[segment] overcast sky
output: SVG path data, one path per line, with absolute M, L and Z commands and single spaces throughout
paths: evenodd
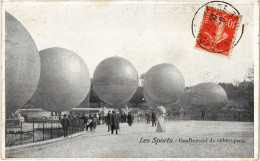
M 92 78 L 95 69 L 99 62 L 108 57 L 115 56 L 120 56 L 130 61 L 136 68 L 139 75 L 145 72 L 155 65 L 161 63 L 170 63 L 176 66 L 184 75 L 186 86 L 195 85 L 202 82 L 226 82 L 243 81 L 247 74 L 248 68 L 253 67 L 253 35 L 252 31 L 253 5 L 234 5 L 239 11 L 243 17 L 242 23 L 245 24 L 245 31 L 241 40 L 233 50 L 230 59 L 222 57 L 194 49 L 195 43 L 195 39 L 192 35 L 191 28 L 191 23 L 195 12 L 202 5 L 126 5 L 112 4 L 98 5 L 59 3 L 48 3 L 27 3 L 27 5 L 18 4 L 6 5 L 6 10 L 15 17 L 27 28 L 34 40 L 39 50 L 52 47 L 62 47 L 73 51 L 79 55 L 86 62 Z

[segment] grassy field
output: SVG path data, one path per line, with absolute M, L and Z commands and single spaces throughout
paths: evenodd
M 127 124 L 121 124 L 120 127 L 119 135 L 112 135 L 107 131 L 107 127 L 104 125 L 98 126 L 95 132 L 89 132 L 76 138 L 69 138 L 66 140 L 36 147 L 24 148 L 6 151 L 6 157 L 9 158 L 126 158 L 134 158 L 138 157 L 145 158 L 231 158 L 248 158 L 253 157 L 253 142 L 254 138 L 253 127 L 253 122 L 235 122 L 213 121 L 173 121 L 165 123 L 166 127 L 166 132 L 162 133 L 156 133 L 154 127 L 151 127 L 151 124 L 140 123 L 136 123 L 131 127 L 127 126 Z

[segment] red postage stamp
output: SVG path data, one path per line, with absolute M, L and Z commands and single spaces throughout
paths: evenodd
M 234 46 L 235 39 L 237 28 L 238 30 L 240 19 L 241 21 L 241 16 L 213 8 L 214 7 L 207 6 L 205 10 L 204 14 L 199 33 L 198 34 L 196 41 L 195 48 L 200 49 L 206 50 L 206 51 L 215 53 L 227 56 L 229 56 Z

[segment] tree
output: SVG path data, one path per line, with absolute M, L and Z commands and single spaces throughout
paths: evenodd
M 144 74 L 141 74 L 140 79 L 140 86 L 143 87 L 144 80 L 145 76 L 146 73 L 142 73 Z
M 228 99 L 231 100 L 229 99 L 234 99 L 238 96 L 237 95 L 238 86 L 233 85 L 235 84 L 229 83 L 219 83 L 220 86 L 226 91 Z M 238 82 L 237 84 L 239 84 Z
M 252 67 L 253 68 L 249 68 L 247 78 L 252 82 L 254 82 L 254 68 Z

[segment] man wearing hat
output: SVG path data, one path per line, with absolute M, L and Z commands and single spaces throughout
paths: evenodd
M 157 118 L 156 115 L 155 110 L 153 110 L 151 118 L 152 118 L 152 127 L 156 126 L 156 122 Z
M 113 134 L 115 129 L 116 132 L 116 136 L 118 134 L 119 124 L 119 118 L 117 113 L 113 110 L 111 122 L 111 134 Z
M 110 110 L 107 115 L 107 121 L 108 129 L 108 133 L 111 129 L 111 127 L 112 115 Z
M 67 133 L 69 125 L 70 127 L 70 123 L 69 119 L 65 113 L 63 117 L 61 120 L 61 124 L 63 128 L 64 138 L 67 137 L 68 137 L 68 133 Z

